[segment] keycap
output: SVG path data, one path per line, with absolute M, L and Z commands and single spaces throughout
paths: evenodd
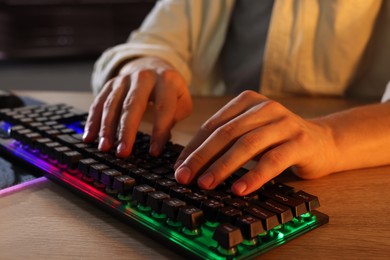
M 280 193 L 283 194 L 288 195 L 294 192 L 294 188 L 285 184 L 279 183 L 281 182 L 276 182 L 276 183 L 270 186 L 266 187 L 267 190 L 271 190 L 276 193 Z
M 155 191 L 156 190 L 148 185 L 144 184 L 143 185 L 139 185 L 134 187 L 132 194 L 132 196 L 133 200 L 134 200 L 140 204 L 144 205 L 145 204 L 147 199 L 148 193 Z
M 67 152 L 72 150 L 68 147 L 66 146 L 56 146 L 58 147 L 54 147 L 51 153 L 52 154 L 49 154 L 50 157 L 58 161 L 58 162 L 62 162 L 63 155 L 66 151 Z
M 235 208 L 228 206 L 230 207 L 223 207 L 219 209 L 217 217 L 217 220 L 222 223 L 228 222 L 229 223 L 234 224 L 236 220 L 236 218 L 242 215 L 242 211 Z
M 161 176 L 155 174 L 149 173 L 144 174 L 141 178 L 141 182 L 139 183 L 144 184 L 148 184 L 150 186 L 154 187 L 156 183 L 157 180 L 162 178 L 161 177 Z
M 271 190 L 266 189 L 262 191 L 261 190 L 260 195 L 265 198 L 268 198 L 275 201 L 287 206 L 291 208 L 294 217 L 297 217 L 307 212 L 306 206 L 304 201 L 300 199 L 296 198 L 280 193 L 276 192 L 271 189 Z
M 182 200 L 184 200 L 186 194 L 191 192 L 191 189 L 190 189 L 185 186 L 181 185 L 179 185 L 171 187 L 170 192 L 170 196 L 172 197 L 176 197 Z
M 109 169 L 109 167 L 107 165 L 98 163 L 99 164 L 93 164 L 89 166 L 89 176 L 93 178 L 94 180 L 99 181 L 100 181 L 101 175 L 104 170 Z
M 89 169 L 90 165 L 99 163 L 94 159 L 92 158 L 87 158 L 79 161 L 78 166 L 78 170 L 85 175 L 89 175 Z
M 122 194 L 126 194 L 132 191 L 134 186 L 136 185 L 136 183 L 135 179 L 129 176 L 125 175 L 121 175 L 121 176 L 114 177 L 112 188 Z
M 254 205 L 249 205 L 245 210 L 245 212 L 261 220 L 264 228 L 266 230 L 270 230 L 280 224 L 276 215 L 276 214 L 262 208 L 258 206 Z
M 300 199 L 304 201 L 306 205 L 308 211 L 311 211 L 319 207 L 320 205 L 318 198 L 318 197 L 305 192 L 300 190 L 300 191 L 297 192 L 291 195 L 292 197 Z
M 225 205 L 232 206 L 234 207 L 242 210 L 242 209 L 246 208 L 249 204 L 248 202 L 242 199 L 238 198 L 234 198 L 230 199 L 224 200 Z
M 230 249 L 238 245 L 243 242 L 243 237 L 240 229 L 237 227 L 229 223 L 223 223 L 217 227 L 214 233 L 212 238 L 217 241 L 220 246 L 225 249 Z
M 83 155 L 77 151 L 66 151 L 68 152 L 64 152 L 62 158 L 61 163 L 67 166 L 68 168 L 73 169 L 77 168 L 78 167 L 78 163 L 83 157 Z
M 183 201 L 176 198 L 170 198 L 163 201 L 162 206 L 161 213 L 166 214 L 167 217 L 176 222 L 179 209 L 187 205 L 186 204 L 184 201 Z
M 264 229 L 261 221 L 258 219 L 250 215 L 248 215 L 238 216 L 235 222 L 235 226 L 239 227 L 241 230 L 243 237 L 248 240 L 255 238 L 258 235 L 264 232 Z
M 223 207 L 225 205 L 221 202 L 216 200 L 210 199 L 212 200 L 207 200 L 203 201 L 200 208 L 204 211 L 205 215 L 205 218 L 210 221 L 215 222 L 217 219 L 217 217 L 219 209 Z
M 185 199 L 184 199 L 188 204 L 193 205 L 197 207 L 200 207 L 202 202 L 206 200 L 207 200 L 207 196 L 204 195 L 196 192 L 192 193 L 186 193 L 185 195 Z
M 207 193 L 207 195 L 208 197 L 216 200 L 223 201 L 231 198 L 231 195 L 225 192 L 213 190 L 212 190 Z
M 173 181 L 165 178 L 159 178 L 161 179 L 157 179 L 155 185 L 155 189 L 158 190 L 164 191 L 164 192 L 169 194 L 170 188 L 176 185 L 176 182 Z
M 204 221 L 204 215 L 202 210 L 193 206 L 184 206 L 179 209 L 177 220 L 178 221 L 182 223 L 184 227 L 188 228 L 189 230 L 193 230 L 201 226 L 201 225 Z
M 114 169 L 107 169 L 102 171 L 100 181 L 108 187 L 112 187 L 114 179 L 114 178 L 122 175 L 122 173 Z
M 290 208 L 289 207 L 271 200 L 270 199 L 266 199 L 268 200 L 258 202 L 257 204 L 261 206 L 261 207 L 270 211 L 276 214 L 280 223 L 283 224 L 288 222 L 292 220 L 293 219 L 293 215 Z
M 163 201 L 169 199 L 170 197 L 169 195 L 161 191 L 156 191 L 152 192 L 149 192 L 148 195 L 146 203 L 147 206 L 151 207 L 151 209 L 155 212 L 160 214 Z

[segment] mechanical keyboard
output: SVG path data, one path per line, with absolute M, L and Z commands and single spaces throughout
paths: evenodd
M 116 158 L 114 152 L 104 153 L 97 149 L 98 143 L 82 143 L 82 136 L 87 114 L 63 103 L 55 105 L 42 105 L 0 110 L 0 155 L 12 160 L 26 164 L 32 169 L 86 197 L 130 224 L 147 232 L 161 243 L 178 249 L 187 256 L 204 259 L 245 259 L 257 256 L 328 222 L 330 217 L 314 209 L 319 207 L 318 197 L 278 182 L 271 181 L 252 194 L 242 197 L 235 196 L 230 189 L 231 184 L 248 171 L 242 168 L 233 174 L 215 189 L 210 191 L 202 190 L 195 185 L 184 186 L 177 183 L 174 177 L 173 165 L 183 146 L 169 142 L 160 157 L 153 157 L 148 153 L 150 138 L 148 134 L 138 132 L 132 153 L 127 159 Z

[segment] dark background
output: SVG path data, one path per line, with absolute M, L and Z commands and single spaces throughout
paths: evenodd
M 60 90 L 81 91 L 90 90 L 90 77 L 94 63 L 101 53 L 108 47 L 125 42 L 132 30 L 138 28 L 144 18 L 153 6 L 156 0 L 5 0 L 0 0 L 0 89 L 27 90 Z

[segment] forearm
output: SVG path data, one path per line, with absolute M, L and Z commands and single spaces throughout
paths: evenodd
M 333 114 L 322 118 L 314 119 L 313 121 L 323 124 L 330 129 L 334 147 L 333 159 L 331 168 L 333 172 L 362 168 L 380 166 L 390 164 L 390 102 L 377 104 L 359 107 Z

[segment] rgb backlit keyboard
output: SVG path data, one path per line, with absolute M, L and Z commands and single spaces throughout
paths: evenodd
M 284 184 L 272 181 L 246 197 L 236 197 L 230 190 L 231 184 L 248 171 L 242 168 L 237 171 L 214 190 L 210 191 L 202 190 L 195 185 L 185 186 L 178 184 L 174 179 L 173 164 L 183 147 L 169 142 L 160 157 L 153 157 L 148 154 L 150 135 L 138 132 L 131 156 L 125 159 L 116 158 L 114 153 L 102 153 L 97 148 L 97 143 L 85 144 L 81 139 L 87 114 L 63 103 L 56 105 L 44 105 L 0 110 L 0 154 L 14 161 L 24 162 L 33 169 L 77 192 L 134 226 L 150 232 L 151 236 L 160 242 L 179 249 L 181 253 L 194 258 L 221 259 L 244 259 L 259 255 L 328 222 L 328 216 L 315 210 L 320 205 L 317 197 Z

